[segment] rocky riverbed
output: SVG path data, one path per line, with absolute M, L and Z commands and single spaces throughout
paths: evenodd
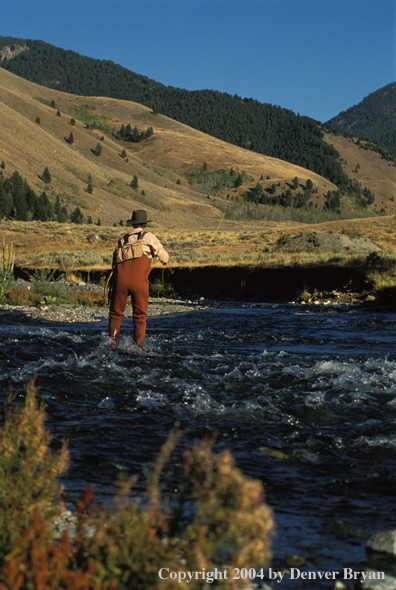
M 14 321 L 19 317 L 27 317 L 44 322 L 86 323 L 93 322 L 99 322 L 108 317 L 110 310 L 106 307 L 91 307 L 82 305 L 78 306 L 67 304 L 60 304 L 32 306 L 18 306 L 7 304 L 0 305 L 0 314 L 6 313 L 11 314 Z M 208 309 L 214 305 L 210 305 L 204 297 L 193 299 L 183 300 L 179 299 L 159 298 L 149 297 L 148 317 L 155 317 L 177 313 L 183 313 L 198 310 Z M 78 283 L 70 283 L 63 281 L 64 288 L 69 289 L 92 291 L 97 291 L 99 295 L 103 295 L 103 287 L 92 283 L 90 284 L 82 282 Z M 20 287 L 31 288 L 31 283 L 19 279 L 17 282 Z M 132 307 L 127 308 L 124 316 L 129 317 L 132 313 Z

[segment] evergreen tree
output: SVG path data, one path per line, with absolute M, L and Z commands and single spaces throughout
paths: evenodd
M 67 209 L 65 206 L 61 206 L 59 211 L 57 215 L 57 221 L 60 223 L 65 223 L 68 221 L 69 217 Z
M 37 209 L 38 200 L 35 193 L 29 186 L 25 179 L 24 183 L 23 188 L 25 196 L 26 205 L 28 213 L 28 217 L 30 218 L 34 218 L 34 215 Z
M 11 216 L 13 205 L 13 200 L 11 194 L 6 191 L 3 183 L 0 178 L 0 219 L 7 218 Z
M 21 221 L 28 221 L 28 211 L 25 196 L 21 190 L 18 187 L 13 193 L 12 197 L 13 201 L 13 204 L 11 216 L 16 220 Z
M 296 190 L 299 186 L 299 180 L 297 176 L 293 179 L 292 184 L 292 189 Z
M 52 178 L 50 173 L 48 167 L 45 167 L 45 168 L 42 175 L 42 180 L 46 183 L 44 184 L 48 184 L 50 183 Z
M 88 182 L 87 188 L 88 189 L 86 189 L 89 194 L 92 194 L 93 192 L 93 185 L 91 181 L 89 184 Z
M 36 211 L 35 211 L 33 219 L 43 221 L 49 221 L 53 219 L 53 207 L 44 191 L 39 197 L 37 201 Z
M 234 183 L 234 187 L 237 188 L 241 186 L 242 186 L 243 182 L 243 178 L 242 178 L 241 174 L 239 174 Z
M 74 137 L 72 132 L 70 132 L 68 139 L 67 137 L 67 141 L 71 146 L 74 142 Z
M 70 125 L 74 126 L 76 123 L 76 122 L 74 118 L 71 118 L 70 121 Z
M 35 120 L 36 123 L 40 125 L 41 124 L 41 120 L 39 116 L 37 116 Z
M 102 147 L 100 143 L 98 142 L 94 151 L 94 154 L 99 157 L 102 153 Z
M 139 189 L 138 178 L 135 174 L 131 182 L 131 187 L 134 189 Z
M 76 207 L 70 216 L 70 221 L 73 223 L 78 224 L 82 224 L 83 222 L 84 216 L 79 207 Z
M 140 135 L 138 130 L 136 126 L 135 126 L 132 132 L 132 136 L 131 141 L 134 142 L 139 142 L 140 140 Z
M 97 226 L 101 226 L 101 220 L 99 217 L 96 224 Z
M 57 217 L 60 211 L 60 207 L 61 208 L 59 195 L 57 195 L 56 198 L 54 206 L 54 213 Z

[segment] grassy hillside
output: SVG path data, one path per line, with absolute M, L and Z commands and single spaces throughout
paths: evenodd
M 290 110 L 248 98 L 238 97 L 212 90 L 191 91 L 165 86 L 129 70 L 108 60 L 97 60 L 36 40 L 20 40 L 0 37 L 0 66 L 26 79 L 46 87 L 82 96 L 104 96 L 137 102 L 146 106 L 154 111 L 229 143 L 266 155 L 284 160 L 311 170 L 323 176 L 340 187 L 345 181 L 334 149 L 324 142 L 319 124 L 311 118 L 297 115 Z
M 230 191 L 234 200 L 262 177 L 268 179 L 265 183 L 291 183 L 296 176 L 303 185 L 309 177 L 321 195 L 336 187 L 324 178 L 300 167 L 228 144 L 160 115 L 153 115 L 148 108 L 136 103 L 105 98 L 79 97 L 41 87 L 0 69 L 0 115 L 2 119 L 2 142 L 0 146 L 0 159 L 5 162 L 5 176 L 17 170 L 37 193 L 46 190 L 53 201 L 58 194 L 70 211 L 77 205 L 95 221 L 99 216 L 104 224 L 109 225 L 129 218 L 134 208 L 145 207 L 157 226 L 195 228 L 215 228 L 223 214 L 220 205 L 225 205 L 226 193 L 214 190 L 210 198 L 200 185 L 192 186 L 186 177 L 187 171 L 208 165 L 209 170 L 233 168 L 237 172 L 244 172 L 247 180 L 242 187 Z M 152 137 L 138 144 L 127 143 L 117 139 L 114 134 L 125 122 L 144 130 L 151 125 L 154 131 Z M 53 180 L 47 187 L 39 177 L 47 165 Z M 89 175 L 93 178 L 93 193 L 89 194 L 86 189 Z M 129 186 L 134 175 L 138 177 L 138 189 L 134 190 Z M 98 157 L 93 152 L 99 142 L 103 153 Z M 103 128 L 87 128 L 87 116 L 90 121 Z M 72 146 L 66 140 L 72 131 L 74 139 Z M 121 156 L 123 149 L 127 150 L 127 158 Z M 73 117 L 76 123 L 72 126 L 70 122 Z M 56 108 L 49 106 L 53 100 Z
M 39 86 L 0 69 L 0 115 L 2 119 L 2 141 L 0 147 L 0 160 L 5 162 L 4 176 L 10 176 L 16 169 L 38 194 L 45 189 L 53 202 L 58 194 L 70 211 L 77 206 L 81 207 L 86 219 L 90 215 L 95 223 L 99 217 L 103 227 L 71 224 L 0 222 L 0 229 L 8 244 L 13 242 L 18 265 L 59 267 L 71 273 L 74 269 L 108 268 L 114 243 L 122 231 L 119 221 L 127 222 L 134 208 L 146 208 L 154 222 L 150 225 L 171 252 L 173 265 L 216 264 L 293 264 L 334 258 L 334 253 L 285 253 L 275 243 L 284 234 L 292 236 L 308 229 L 319 231 L 345 231 L 366 236 L 390 251 L 395 243 L 394 201 L 392 197 L 396 194 L 396 167 L 375 152 L 363 149 L 357 142 L 341 136 L 327 135 L 326 140 L 334 144 L 340 155 L 344 171 L 375 192 L 376 198 L 371 206 L 359 211 L 352 199 L 341 199 L 342 215 L 320 217 L 326 193 L 337 188 L 329 181 L 303 168 L 240 148 L 216 139 L 161 115 L 154 115 L 147 107 L 131 102 L 99 97 L 78 97 Z M 277 191 L 291 185 L 296 176 L 300 184 L 294 192 L 302 191 L 309 178 L 317 191 L 310 196 L 313 206 L 306 210 L 259 205 L 243 202 L 243 193 L 254 188 L 259 181 L 267 191 L 275 184 Z M 128 123 L 142 131 L 152 126 L 154 135 L 139 143 L 124 142 L 115 136 L 121 125 Z M 237 188 L 212 185 L 210 174 L 221 169 L 243 173 L 244 183 Z M 191 184 L 191 170 L 203 169 L 206 162 L 208 175 L 202 184 Z M 358 215 L 366 217 L 382 207 L 389 216 L 354 219 L 345 219 Z M 53 178 L 47 186 L 40 177 L 47 165 Z M 88 175 L 92 176 L 94 189 L 92 194 L 87 192 Z M 129 184 L 135 174 L 140 188 L 133 190 Z M 91 243 L 86 238 L 96 232 L 100 239 Z M 103 153 L 97 157 L 93 152 L 99 142 Z M 65 141 L 72 131 L 74 138 L 73 145 Z M 128 157 L 120 156 L 125 148 Z M 305 221 L 314 221 L 318 223 L 307 225 Z

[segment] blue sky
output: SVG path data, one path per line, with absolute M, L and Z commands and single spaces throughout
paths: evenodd
M 39 40 L 95 58 L 111 60 L 133 71 L 165 84 L 190 90 L 211 89 L 256 99 L 261 102 L 274 104 L 324 122 L 346 109 L 360 102 L 365 96 L 396 80 L 396 0 L 11 0 L 1 8 L 0 35 Z

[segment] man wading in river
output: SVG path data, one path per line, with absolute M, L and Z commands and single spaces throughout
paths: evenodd
M 133 226 L 133 230 L 121 237 L 113 255 L 113 265 L 114 273 L 112 279 L 112 284 L 109 320 L 109 336 L 114 339 L 117 346 L 119 345 L 120 333 L 127 297 L 131 296 L 133 311 L 133 322 L 134 326 L 133 337 L 134 342 L 142 349 L 145 338 L 147 311 L 149 296 L 149 283 L 148 278 L 151 268 L 151 260 L 155 255 L 165 266 L 168 261 L 169 255 L 155 235 L 145 231 L 146 224 L 150 222 L 147 218 L 147 213 L 143 210 L 137 210 L 133 212 L 130 224 Z

